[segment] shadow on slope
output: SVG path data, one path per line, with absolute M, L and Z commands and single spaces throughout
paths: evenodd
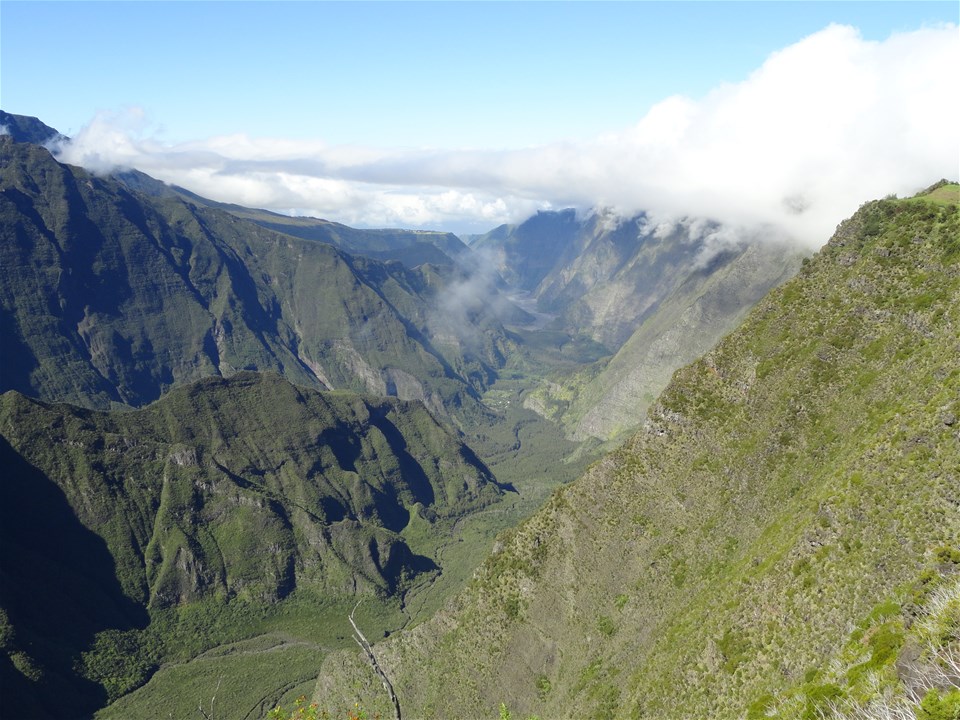
M 115 565 L 104 540 L 80 524 L 62 491 L 44 474 L 25 460 L 0 436 L 0 463 L 5 469 L 0 494 L 0 611 L 7 614 L 2 632 L 3 652 L 0 662 L 0 714 L 4 717 L 62 717 L 62 703 L 67 700 L 78 716 L 91 713 L 107 699 L 102 687 L 77 675 L 74 667 L 82 651 L 89 649 L 97 632 L 112 628 L 123 630 L 145 627 L 148 619 L 145 610 L 123 594 L 115 572 Z

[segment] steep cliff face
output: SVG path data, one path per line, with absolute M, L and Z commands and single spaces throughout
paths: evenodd
M 119 569 L 125 595 L 148 606 L 185 602 L 209 593 L 250 594 L 269 600 L 285 595 L 298 579 L 311 578 L 338 592 L 394 589 L 403 572 L 424 570 L 433 564 L 425 560 L 419 567 L 399 536 L 415 512 L 429 520 L 458 516 L 496 500 L 501 492 L 485 468 L 418 403 L 298 389 L 275 375 L 240 373 L 227 380 L 211 379 L 173 391 L 157 403 L 137 412 L 99 413 L 30 400 L 12 391 L 4 395 L 0 427 L 11 449 L 59 486 L 82 524 L 104 538 Z M 361 539 L 347 537 L 356 529 Z
M 496 260 L 498 269 L 511 286 L 530 293 L 539 310 L 557 316 L 554 325 L 573 335 L 584 334 L 616 353 L 646 320 L 662 316 L 672 317 L 705 292 L 715 276 L 736 272 L 747 285 L 738 298 L 730 287 L 727 306 L 716 306 L 715 313 L 736 312 L 758 300 L 771 287 L 792 275 L 800 264 L 800 253 L 786 243 L 763 233 L 741 234 L 705 221 L 688 219 L 668 224 L 655 224 L 645 215 L 625 219 L 603 211 L 581 218 L 571 210 L 556 213 L 542 212 L 518 226 L 503 226 L 485 235 L 472 238 L 471 247 L 486 251 Z M 660 313 L 661 306 L 666 303 L 666 313 Z M 729 330 L 737 324 L 731 318 Z
M 644 215 L 622 219 L 604 211 L 582 218 L 567 210 L 563 213 L 542 213 L 518 226 L 504 226 L 472 241 L 497 259 L 504 277 L 529 293 L 529 301 L 551 321 L 547 326 L 551 332 L 564 334 L 570 347 L 577 346 L 573 339 L 592 342 L 600 357 L 593 365 L 559 369 L 525 395 L 526 407 L 560 424 L 572 440 L 620 440 L 639 426 L 649 405 L 666 385 L 673 371 L 703 354 L 741 321 L 747 311 L 770 290 L 796 274 L 804 252 L 767 232 L 738 233 L 709 222 L 687 219 L 669 224 L 656 224 Z
M 960 553 L 960 307 L 960 188 L 953 184 L 921 198 L 867 203 L 794 278 L 759 302 L 739 328 L 698 361 L 677 372 L 639 434 L 577 481 L 557 492 L 544 509 L 506 537 L 463 593 L 432 621 L 376 647 L 409 713 L 417 717 L 492 717 L 501 701 L 521 716 L 670 718 L 817 717 L 820 711 L 850 712 L 882 694 L 907 701 L 916 676 L 903 668 L 933 668 L 940 653 L 956 652 L 960 626 L 937 609 L 935 594 L 955 603 Z M 332 706 L 357 683 L 365 684 L 365 703 L 379 704 L 378 686 L 359 660 L 340 657 L 322 671 L 315 698 Z M 931 647 L 917 649 L 917 637 L 938 637 Z M 917 617 L 927 630 L 912 630 Z
M 546 279 L 566 262 L 575 258 L 582 246 L 582 224 L 572 209 L 559 212 L 540 212 L 520 225 L 503 225 L 485 234 L 471 238 L 471 247 L 490 254 L 494 260 L 498 271 L 509 285 L 517 289 L 534 292 Z
M 800 265 L 801 255 L 778 243 L 758 242 L 729 250 L 731 255 L 715 268 L 687 277 L 664 297 L 606 363 L 541 385 L 527 396 L 526 403 L 562 425 L 572 439 L 598 438 L 602 440 L 621 439 L 639 426 L 652 402 L 667 385 L 675 369 L 694 360 L 712 347 L 741 321 L 748 311 L 772 288 L 792 277 Z
M 0 137 L 0 305 L 5 356 L 2 387 L 45 399 L 102 408 L 117 404 L 139 406 L 154 400 L 171 387 L 210 375 L 229 375 L 240 370 L 275 370 L 293 381 L 321 388 L 349 389 L 421 400 L 443 415 L 471 402 L 496 373 L 510 344 L 496 318 L 481 312 L 450 319 L 441 306 L 443 288 L 462 279 L 451 270 L 418 270 L 343 253 L 332 246 L 271 231 L 221 210 L 196 204 L 176 194 L 146 195 L 114 180 L 58 163 L 45 148 Z

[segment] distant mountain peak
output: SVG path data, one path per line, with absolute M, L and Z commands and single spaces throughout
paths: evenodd
M 61 133 L 45 124 L 36 117 L 13 114 L 0 110 L 0 136 L 6 135 L 12 137 L 14 142 L 43 145 L 65 138 Z

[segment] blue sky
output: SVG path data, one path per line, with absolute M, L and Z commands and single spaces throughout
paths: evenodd
M 667 99 L 678 95 L 698 104 L 699 115 L 725 87 L 744 85 L 774 56 L 837 23 L 856 31 L 831 48 L 845 58 L 848 48 L 862 54 L 898 35 L 950 24 L 956 37 L 957 2 L 614 2 L 386 2 L 27 2 L 4 0 L 0 5 L 0 106 L 9 112 L 36 116 L 65 133 L 101 143 L 93 155 L 146 170 L 204 193 L 291 212 L 319 213 L 359 225 L 477 226 L 564 203 L 613 203 L 612 194 L 544 193 L 540 181 L 518 188 L 523 149 L 543 149 L 531 162 L 547 173 L 560 156 L 583 168 L 599 162 L 575 153 L 603 138 L 623 138 Z M 201 151 L 227 158 L 215 167 L 191 171 L 183 162 L 200 158 Z M 308 172 L 291 165 L 297 142 L 314 164 Z M 570 180 L 588 183 L 595 168 Z
M 882 40 L 892 32 L 958 18 L 958 3 L 886 2 L 706 2 L 525 3 L 503 2 L 350 3 L 320 2 L 23 2 L 1 2 L 0 99 L 6 111 L 37 116 L 66 133 L 76 132 L 99 111 L 139 105 L 170 142 L 234 133 L 398 147 L 517 147 L 570 138 L 582 139 L 633 124 L 655 103 L 675 93 L 699 97 L 720 83 L 742 80 L 771 53 L 834 22 L 856 25 L 866 39 Z

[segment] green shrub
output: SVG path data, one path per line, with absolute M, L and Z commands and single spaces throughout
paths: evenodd
M 156 639 L 148 633 L 137 630 L 122 631 L 115 629 L 109 629 L 98 633 L 91 649 L 83 653 L 77 667 L 78 672 L 84 677 L 100 684 L 106 690 L 108 699 L 112 701 L 130 692 L 144 683 L 156 669 L 159 650 Z
M 838 685 L 831 683 L 808 687 L 805 691 L 806 702 L 802 716 L 803 720 L 819 720 L 823 717 L 823 713 L 830 704 L 839 700 L 844 696 L 844 692 Z
M 499 710 L 499 720 L 512 720 L 512 714 L 504 703 L 500 703 Z M 525 720 L 539 720 L 538 716 L 530 716 Z
M 267 720 L 328 720 L 329 716 L 326 711 L 321 711 L 316 703 L 307 704 L 305 696 L 300 696 L 296 700 L 293 708 L 288 712 L 279 705 L 267 714 Z
M 765 694 L 750 704 L 747 709 L 747 720 L 764 720 L 769 717 L 768 713 L 775 703 L 775 698 L 771 695 Z
M 947 563 L 960 564 L 960 548 L 958 548 L 947 546 L 941 546 L 936 549 L 934 553 L 937 561 L 941 563 Z
M 856 683 L 868 673 L 877 671 L 893 663 L 904 641 L 904 636 L 901 628 L 897 622 L 888 622 L 878 627 L 868 638 L 867 644 L 871 652 L 870 658 L 864 662 L 854 666 L 848 671 L 847 676 L 851 683 Z
M 942 694 L 936 689 L 932 689 L 926 695 L 916 710 L 917 720 L 960 720 L 960 689 L 955 689 Z
M 740 664 L 750 657 L 751 649 L 749 640 L 742 632 L 732 629 L 728 629 L 717 643 L 718 648 L 722 654 L 724 659 L 723 669 L 727 672 L 732 674 Z
M 552 687 L 552 683 L 546 675 L 542 674 L 536 678 L 536 685 L 538 696 L 541 700 L 545 699 Z

